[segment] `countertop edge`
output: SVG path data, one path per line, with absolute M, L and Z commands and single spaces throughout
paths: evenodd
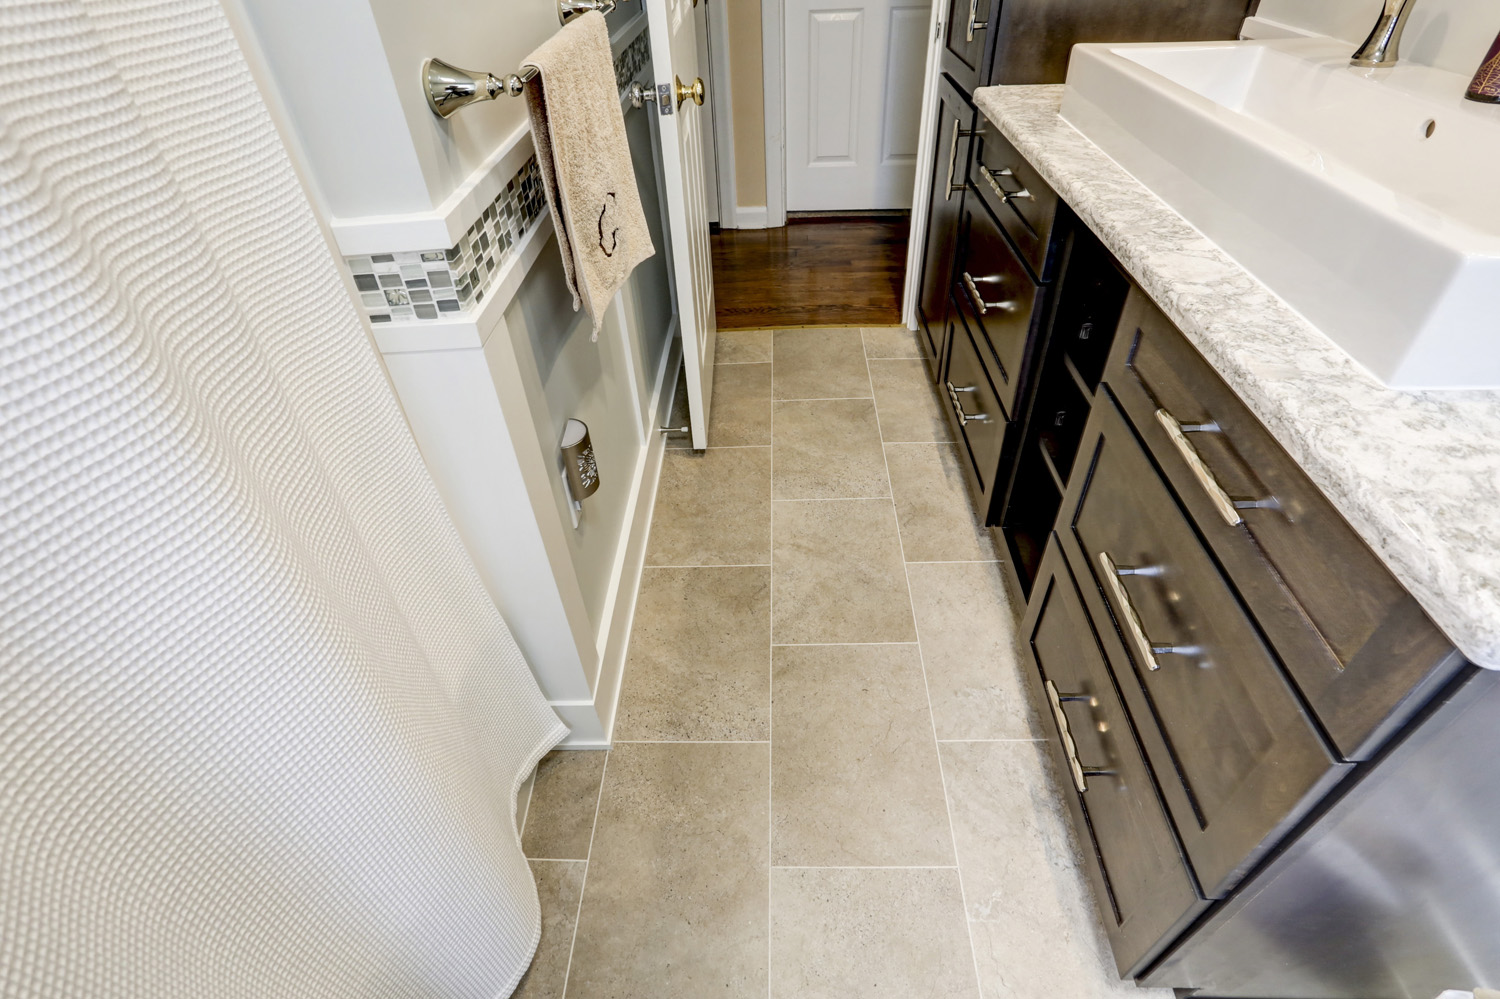
M 1019 150 L 1212 365 L 1461 652 L 1477 666 L 1500 670 L 1500 392 L 1402 392 L 1385 386 L 1060 116 L 1063 85 L 982 87 L 973 94 L 980 110 Z

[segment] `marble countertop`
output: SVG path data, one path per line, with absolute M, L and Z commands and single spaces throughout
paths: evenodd
M 1460 650 L 1477 665 L 1500 670 L 1500 392 L 1405 392 L 1386 387 L 1058 115 L 1062 85 L 980 88 L 975 102 L 1102 241 L 1265 425 Z

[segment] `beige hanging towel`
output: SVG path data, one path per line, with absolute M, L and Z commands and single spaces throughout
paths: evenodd
M 655 253 L 638 192 L 628 144 L 605 18 L 596 11 L 575 18 L 535 50 L 525 62 L 540 72 L 525 86 L 534 143 L 575 310 L 582 306 L 589 312 L 596 339 L 604 311 L 636 265 Z

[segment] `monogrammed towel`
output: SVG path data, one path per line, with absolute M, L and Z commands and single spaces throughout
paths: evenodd
M 638 191 L 626 135 L 605 19 L 601 13 L 592 12 L 575 18 L 535 50 L 524 64 L 540 71 L 525 87 L 533 138 L 575 310 L 582 306 L 590 314 L 596 339 L 604 311 L 636 265 L 654 253 Z

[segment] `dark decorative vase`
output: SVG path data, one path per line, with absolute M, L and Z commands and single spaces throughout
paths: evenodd
M 1470 84 L 1465 96 L 1474 101 L 1492 103 L 1500 103 L 1500 36 L 1497 37 Z

